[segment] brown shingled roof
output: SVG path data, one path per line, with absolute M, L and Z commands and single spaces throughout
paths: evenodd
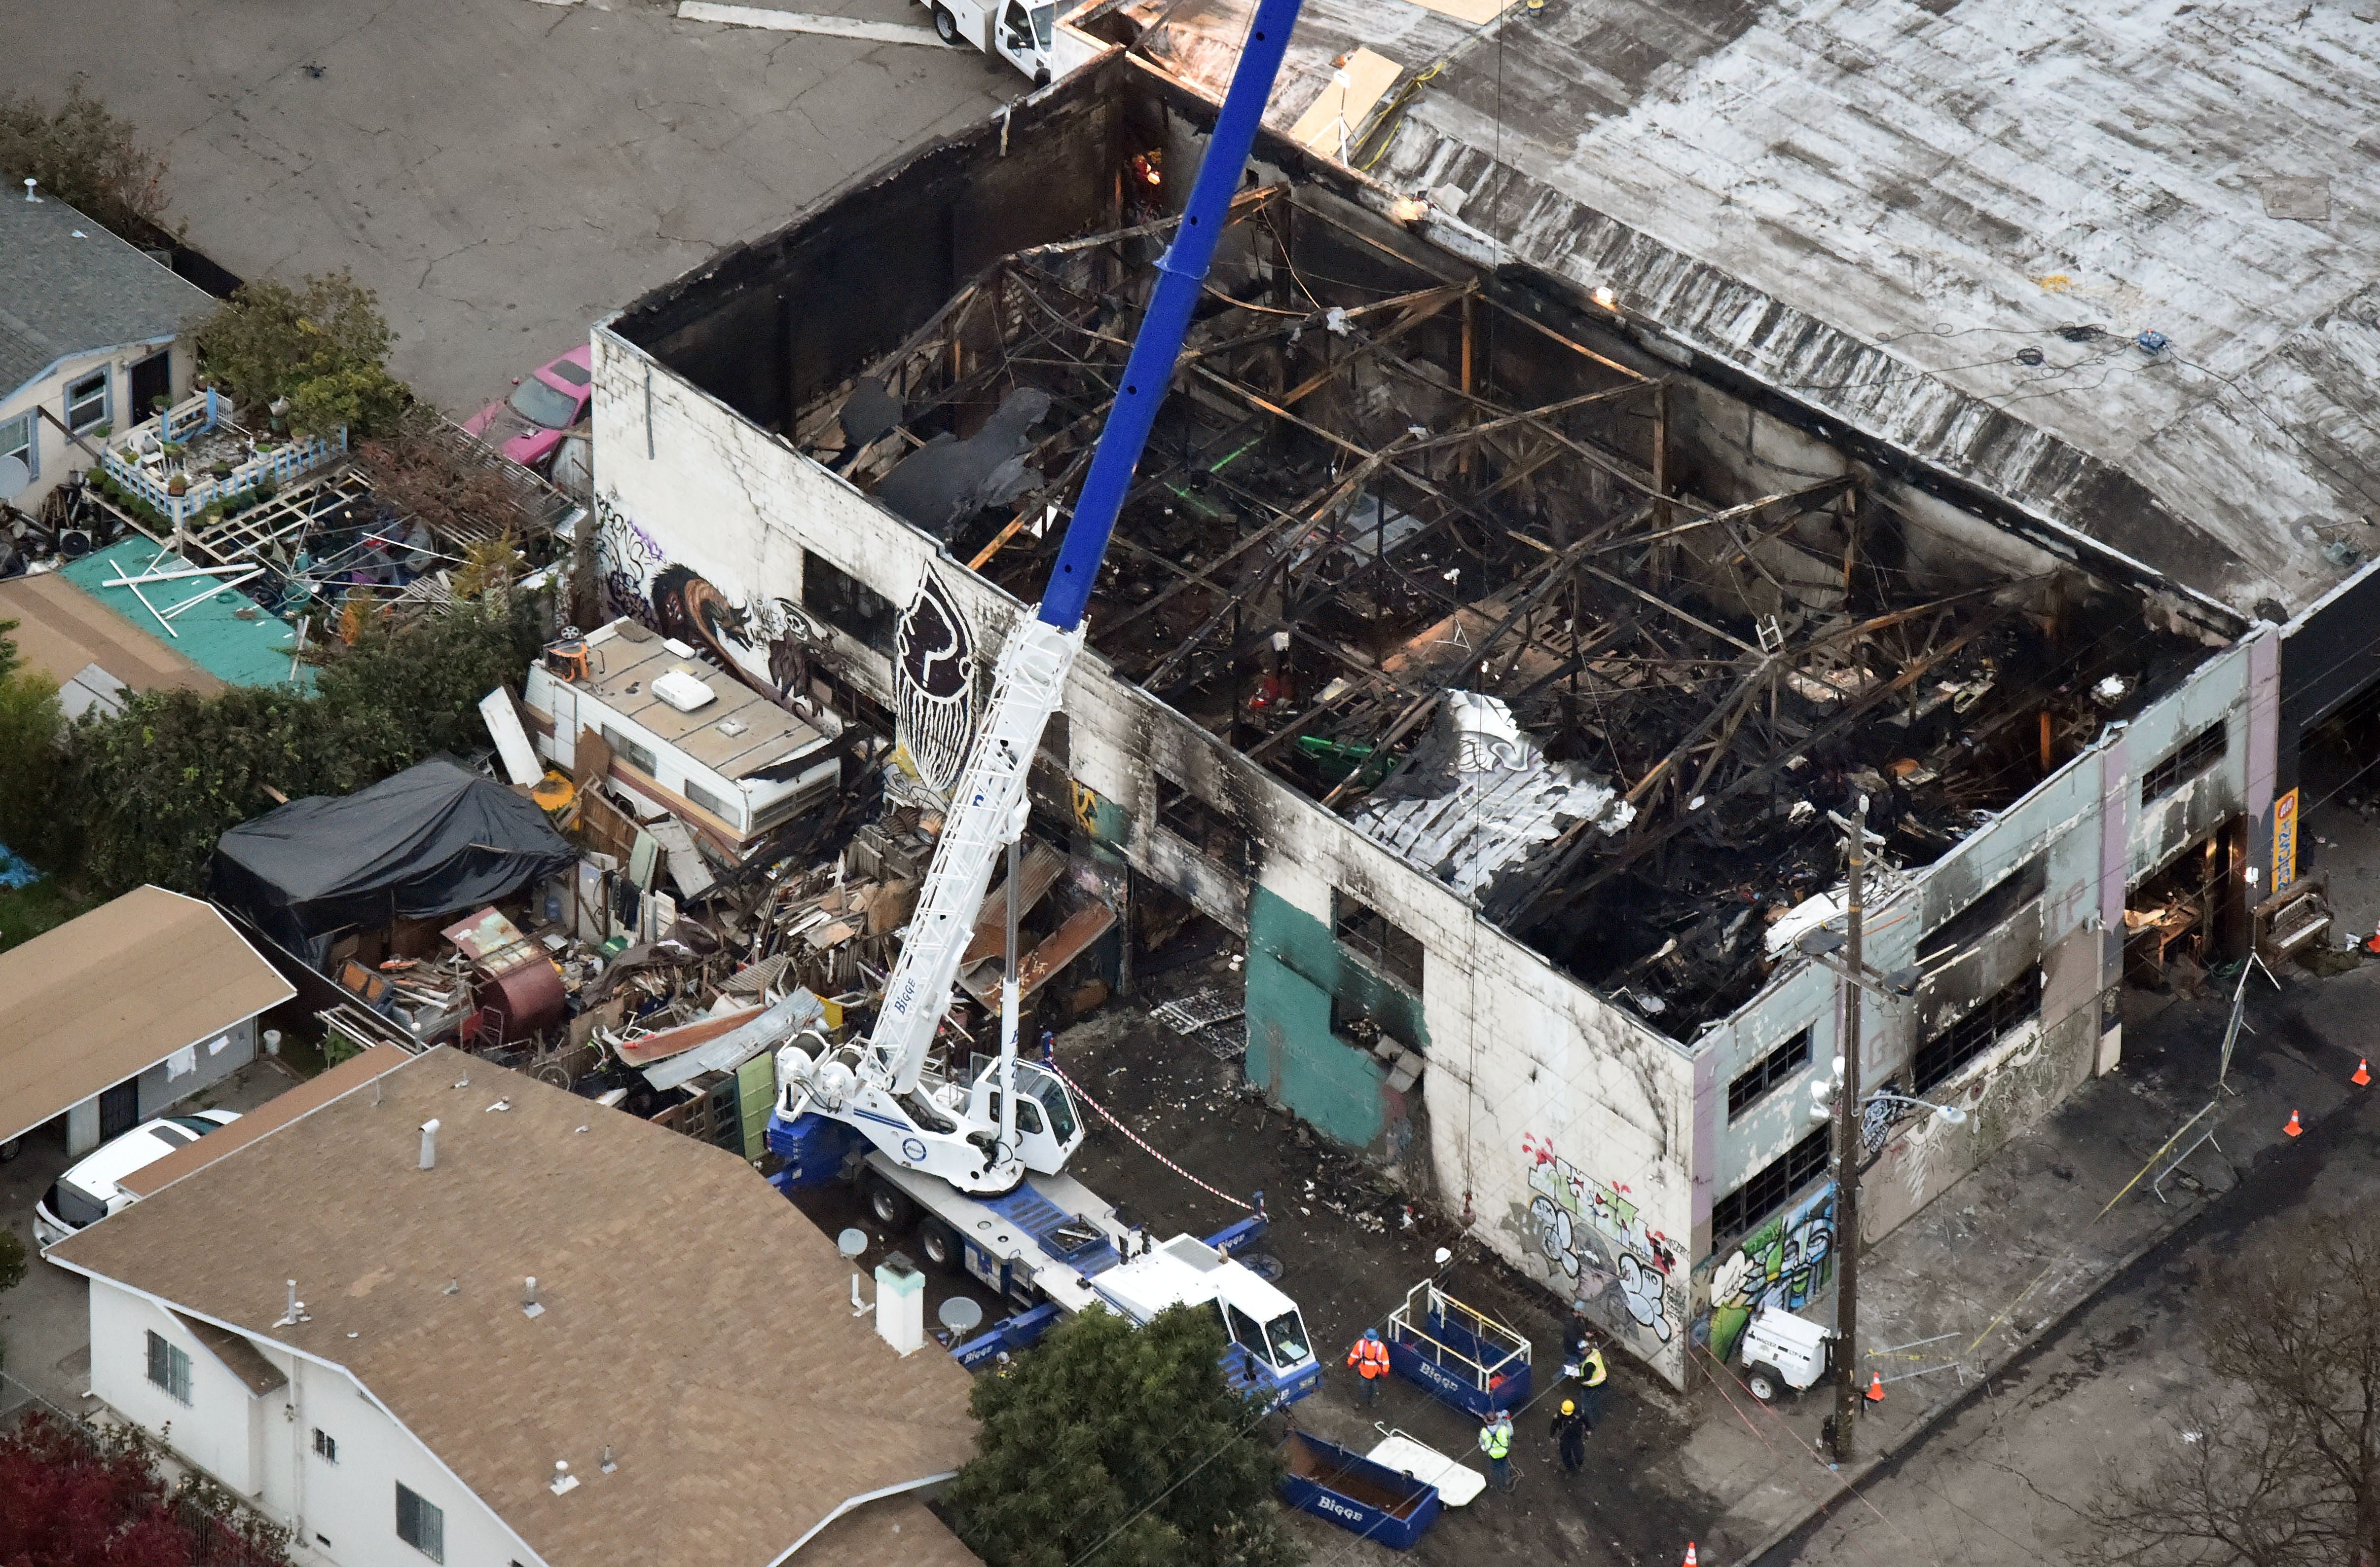
M 125 1176 L 116 1183 L 119 1189 L 139 1199 L 147 1197 L 410 1060 L 412 1054 L 399 1046 L 376 1045 L 286 1090 L 233 1122 Z
M 0 954 L 0 1140 L 10 1138 L 294 995 L 294 989 L 209 903 L 146 885 Z
M 52 1258 L 346 1368 L 554 1567 L 626 1567 L 670 1562 L 764 1567 L 851 1498 L 957 1469 L 972 1451 L 968 1374 L 932 1348 L 901 1358 L 850 1310 L 844 1264 L 830 1240 L 735 1156 L 443 1047 L 379 1076 L 379 1093 L 347 1093 L 53 1247 Z M 435 1170 L 416 1169 L 422 1123 L 440 1120 Z M 310 1320 L 274 1329 L 294 1277 Z M 557 1498 L 547 1487 L 556 1461 L 567 1461 L 582 1485 Z M 525 1275 L 537 1277 L 542 1315 L 522 1313 Z M 599 1471 L 608 1443 L 618 1469 Z

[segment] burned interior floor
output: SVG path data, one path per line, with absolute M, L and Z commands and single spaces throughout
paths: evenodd
M 1679 1039 L 1752 997 L 1773 966 L 1770 929 L 1786 912 L 1837 883 L 1843 818 L 1863 794 L 1889 862 L 1920 868 L 2192 669 L 2204 650 L 2137 590 L 2065 569 L 2022 570 L 1961 543 L 1894 485 L 1812 439 L 1797 469 L 1755 452 L 1751 409 L 1652 360 L 1590 309 L 1571 310 L 1525 276 L 1483 274 L 1312 187 L 1251 178 L 1234 208 L 1201 313 L 1131 492 L 1089 619 L 1089 645 L 1123 675 L 1478 905 L 1487 917 Z M 795 406 L 793 443 L 948 543 L 952 554 L 1026 602 L 1038 597 L 1172 225 L 1160 149 L 1116 170 L 1115 227 L 1011 253 L 981 271 L 905 340 Z M 1264 851 L 1262 813 L 1161 788 L 1158 819 L 1219 862 L 1245 872 Z

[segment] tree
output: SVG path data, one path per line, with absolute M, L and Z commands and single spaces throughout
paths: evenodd
M 53 112 L 31 95 L 0 94 L 0 171 L 13 186 L 29 177 L 112 231 L 137 243 L 152 243 L 163 234 L 160 225 L 167 204 L 164 188 L 165 164 L 140 143 L 132 124 L 111 114 L 103 102 L 85 91 L 81 76 L 70 77 L 65 100 Z
M 195 341 L 202 369 L 226 387 L 252 418 L 285 397 L 289 428 L 301 434 L 322 434 L 345 425 L 355 438 L 394 426 L 411 396 L 384 367 L 395 335 L 380 310 L 374 292 L 358 285 L 346 270 L 304 278 L 297 288 L 272 279 L 248 284 L 209 313 L 196 329 Z
M 56 699 L 56 684 L 42 673 L 21 666 L 15 643 L 6 635 L 18 623 L 0 621 L 0 844 L 29 856 L 49 846 L 56 776 L 63 762 L 64 717 Z
M 2349 1213 L 2234 1256 L 2216 1270 L 2200 1338 L 2215 1393 L 2192 1420 L 2196 1436 L 2143 1480 L 2117 1482 L 2099 1515 L 2119 1542 L 2122 1559 L 2142 1562 L 2251 1567 L 2380 1567 L 2380 1220 Z
M 186 1567 L 219 1556 L 256 1562 L 285 1561 L 287 1533 L 248 1512 L 216 1487 L 194 1479 L 170 1490 L 161 1476 L 154 1446 L 136 1427 L 79 1430 L 38 1411 L 0 1439 L 0 1567 Z
M 1177 1306 L 1138 1329 L 1114 1314 L 1088 1311 L 1061 1324 L 1007 1376 L 978 1379 L 970 1404 L 981 1424 L 977 1455 L 953 1481 L 945 1504 L 955 1531 L 991 1567 L 1067 1567 L 1096 1551 L 1098 1567 L 1296 1567 L 1304 1554 L 1273 1498 L 1283 1467 L 1275 1451 L 1255 1433 L 1260 1410 L 1229 1388 L 1220 1363 L 1226 1342 L 1211 1314 Z

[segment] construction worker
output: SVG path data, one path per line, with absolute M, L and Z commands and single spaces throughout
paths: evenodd
M 1380 1381 L 1389 1371 L 1388 1351 L 1376 1330 L 1366 1330 L 1362 1338 L 1352 1347 L 1346 1363 L 1359 1372 L 1359 1403 L 1366 1408 L 1376 1403 Z
M 1582 1471 L 1585 1459 L 1585 1439 L 1590 1427 L 1587 1420 L 1573 1401 L 1564 1400 L 1552 1423 L 1549 1434 L 1559 1441 L 1560 1461 L 1566 1473 L 1574 1476 Z
M 1590 1337 L 1585 1344 L 1585 1352 L 1576 1375 L 1581 1384 L 1579 1417 L 1586 1432 L 1591 1433 L 1597 1421 L 1600 1419 L 1609 1373 L 1600 1342 Z
M 1492 1482 L 1498 1489 L 1508 1492 L 1514 1487 L 1509 1457 L 1512 1439 L 1513 1427 L 1509 1412 L 1499 1409 L 1488 1417 L 1478 1436 L 1478 1445 L 1490 1461 Z

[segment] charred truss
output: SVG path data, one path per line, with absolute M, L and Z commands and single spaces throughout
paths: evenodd
M 1128 499 L 1090 620 L 1090 642 L 1118 671 L 1333 811 L 1422 789 L 1489 705 L 1449 693 L 1497 698 L 1530 759 L 1606 784 L 1612 808 L 1556 820 L 1467 891 L 1487 916 L 1682 1039 L 1750 997 L 1771 966 L 1762 937 L 1779 914 L 1838 880 L 1836 815 L 1863 792 L 1890 859 L 1924 865 L 2188 667 L 2193 650 L 2119 593 L 2071 571 L 2022 577 L 1955 553 L 1883 499 L 1852 463 L 1777 490 L 1754 481 L 1699 386 L 1632 366 L 1633 349 L 1496 279 L 1455 274 L 1360 219 L 1279 186 L 1244 192 L 1169 399 Z M 837 445 L 847 385 L 804 410 L 796 441 L 868 488 L 938 436 L 964 444 L 1022 391 L 1046 395 L 1050 407 L 1020 444 L 1001 498 L 950 531 L 952 553 L 1024 600 L 1036 598 L 1058 542 L 1057 516 L 1088 462 L 1171 221 L 1152 215 L 1129 228 L 1016 252 L 991 266 L 856 383 L 882 382 L 902 403 L 898 427 L 856 451 Z M 1453 885 L 1453 859 L 1407 853 Z

